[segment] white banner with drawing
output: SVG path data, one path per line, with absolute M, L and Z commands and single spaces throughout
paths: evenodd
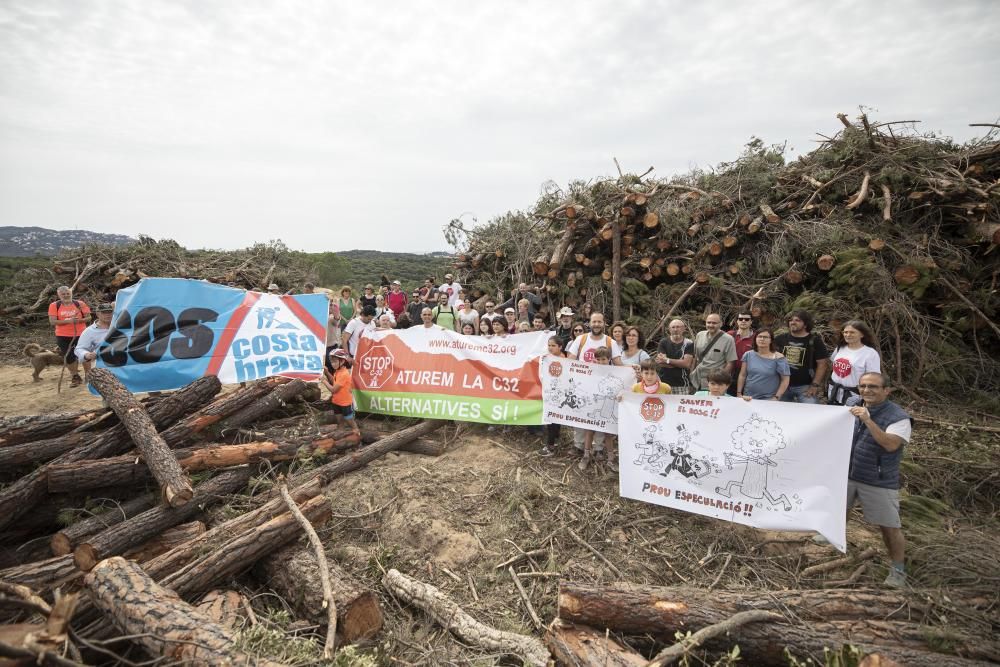
M 846 488 L 854 421 L 847 408 L 762 401 L 744 401 L 733 397 L 656 396 L 628 393 L 619 405 L 620 496 L 764 529 L 819 532 L 841 551 L 846 551 Z
M 614 434 L 618 432 L 617 397 L 624 392 L 629 391 L 637 379 L 633 367 L 602 365 L 546 355 L 541 360 L 539 372 L 543 390 L 543 421 Z

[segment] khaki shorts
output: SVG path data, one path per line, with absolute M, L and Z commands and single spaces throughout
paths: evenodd
M 874 486 L 854 481 L 848 479 L 847 496 L 847 508 L 850 509 L 859 499 L 862 506 L 864 519 L 868 522 L 878 526 L 892 528 L 901 528 L 899 496 L 898 490 Z

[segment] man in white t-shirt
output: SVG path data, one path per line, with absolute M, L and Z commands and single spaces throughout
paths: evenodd
M 376 328 L 374 327 L 375 308 L 371 306 L 365 306 L 358 317 L 349 321 L 343 331 L 343 338 L 342 345 L 352 357 L 356 354 L 358 343 L 363 332 L 366 331 L 372 331 Z
M 621 366 L 621 349 L 617 342 L 609 335 L 605 334 L 605 322 L 603 314 L 599 312 L 593 312 L 590 318 L 590 332 L 578 337 L 569 343 L 566 350 L 568 358 L 592 363 L 594 360 L 593 351 L 599 347 L 608 347 L 611 352 L 611 364 Z
M 459 302 L 459 291 L 462 285 L 455 281 L 453 274 L 449 273 L 444 275 L 445 281 L 438 289 L 439 294 L 444 292 L 448 297 L 448 306 L 454 308 Z
M 621 348 L 610 335 L 605 334 L 605 322 L 603 314 L 599 312 L 593 312 L 590 318 L 590 332 L 582 335 L 571 341 L 566 349 L 567 357 L 571 359 L 584 361 L 590 363 L 594 363 L 594 350 L 600 347 L 607 347 L 611 352 L 611 365 L 623 366 L 621 359 Z M 573 428 L 574 445 L 579 450 L 584 452 L 584 441 L 586 429 Z M 595 432 L 593 443 L 593 449 L 594 453 L 603 451 L 605 435 L 601 432 Z

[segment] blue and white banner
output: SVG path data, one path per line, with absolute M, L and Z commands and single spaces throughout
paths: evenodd
M 731 397 L 649 395 L 625 393 L 619 412 L 620 496 L 764 529 L 787 531 L 817 531 L 839 550 L 846 550 L 846 489 L 854 420 L 847 408 L 764 401 L 746 401 Z
M 277 375 L 316 381 L 322 373 L 329 302 L 323 294 L 285 296 L 242 290 L 196 280 L 167 278 L 145 278 L 135 285 L 118 291 L 111 329 L 98 351 L 98 366 L 110 369 L 132 393 L 179 388 L 205 375 L 217 375 L 223 383 L 237 383 Z

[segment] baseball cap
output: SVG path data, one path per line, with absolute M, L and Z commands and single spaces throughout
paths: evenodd
M 568 307 L 562 307 L 558 313 L 559 317 L 567 316 L 571 317 L 575 315 L 572 309 Z
M 398 280 L 393 280 L 391 284 L 396 285 L 401 285 L 401 282 Z
M 329 356 L 342 359 L 350 359 L 350 355 L 343 349 L 338 348 L 330 352 Z
M 280 290 L 279 286 L 275 283 L 271 283 L 268 287 L 269 292 L 270 291 L 278 291 Z
M 448 273 L 443 277 L 446 279 L 451 279 L 453 278 L 453 274 L 449 273 Z
M 504 310 L 505 315 L 507 313 L 516 313 L 515 309 L 511 307 L 509 307 Z

